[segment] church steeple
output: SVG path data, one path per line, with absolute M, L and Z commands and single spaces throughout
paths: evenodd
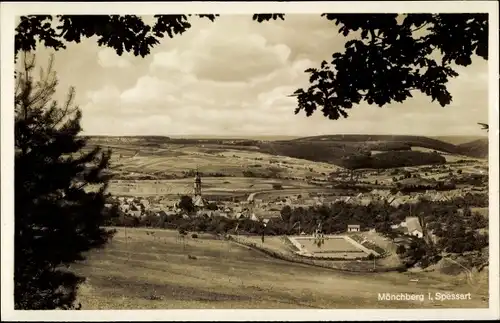
M 200 196 L 202 195 L 201 184 L 201 177 L 197 169 L 194 180 L 194 194 L 196 198 L 196 196 Z

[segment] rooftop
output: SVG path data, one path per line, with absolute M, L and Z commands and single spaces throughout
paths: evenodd
M 416 230 L 420 232 L 423 232 L 422 228 L 419 221 L 418 217 L 407 217 L 406 220 L 406 225 L 409 233 L 410 233 Z

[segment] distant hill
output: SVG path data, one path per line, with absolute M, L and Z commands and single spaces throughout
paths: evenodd
M 422 136 L 392 135 L 366 135 L 351 134 L 347 135 L 328 135 L 308 137 L 304 137 L 293 140 L 298 142 L 319 143 L 328 143 L 336 146 L 340 143 L 344 145 L 357 145 L 360 147 L 364 146 L 366 149 L 383 151 L 400 150 L 408 150 L 412 147 L 420 147 L 447 153 L 467 156 L 477 158 L 486 158 L 488 155 L 488 137 L 482 137 L 448 136 L 440 137 L 452 141 L 454 137 L 455 142 L 460 142 L 468 138 L 480 138 L 478 139 L 460 144 L 455 144 L 434 138 Z
M 265 140 L 269 141 L 280 140 L 289 140 L 293 139 L 300 138 L 300 136 L 278 135 L 264 135 L 244 136 L 240 136 L 232 135 L 234 136 L 226 135 L 227 136 L 219 135 L 184 135 L 186 136 L 178 135 L 173 135 L 169 138 L 176 139 L 201 139 L 199 138 L 208 139 L 231 140 Z
M 480 139 L 456 145 L 433 138 L 422 136 L 392 135 L 363 135 L 328 135 L 305 137 L 283 140 L 257 140 L 229 138 L 172 138 L 164 136 L 124 136 L 120 137 L 104 136 L 98 136 L 90 137 L 90 144 L 106 146 L 111 148 L 129 146 L 133 150 L 150 149 L 168 149 L 169 145 L 190 145 L 209 146 L 214 149 L 233 149 L 253 151 L 274 155 L 278 155 L 318 162 L 325 162 L 352 169 L 367 168 L 389 168 L 410 166 L 440 164 L 445 163 L 445 158 L 438 153 L 444 153 L 462 155 L 477 158 L 486 158 L 488 154 L 488 139 Z M 428 148 L 429 152 L 411 150 L 414 147 Z
M 488 157 L 489 147 L 489 142 L 487 138 L 483 138 L 485 139 L 480 139 L 465 143 L 458 145 L 457 146 L 458 150 L 463 154 L 468 156 L 480 158 L 486 158 Z
M 474 141 L 476 140 L 485 139 L 489 138 L 486 135 L 482 136 L 466 136 L 456 135 L 452 135 L 450 136 L 429 136 L 429 138 L 431 138 L 456 145 L 458 145 Z
M 402 145 L 416 146 L 431 149 L 438 150 L 443 152 L 452 153 L 456 152 L 456 146 L 452 144 L 439 140 L 423 136 L 392 135 L 375 135 L 353 134 L 347 135 L 327 135 L 310 137 L 306 137 L 295 139 L 297 141 L 318 142 L 344 142 L 342 143 L 351 142 L 361 142 L 379 144 L 379 145 L 391 143 L 392 144 L 398 143 Z
M 413 151 L 408 145 L 402 145 L 397 147 L 391 143 L 386 145 L 382 142 L 377 142 L 375 148 L 369 144 L 361 141 L 353 142 L 343 142 L 296 140 L 290 141 L 279 141 L 263 143 L 259 144 L 260 151 L 266 153 L 285 156 L 319 162 L 324 162 L 333 164 L 350 169 L 370 168 L 377 169 L 382 169 L 400 167 L 439 164 L 444 164 L 447 160 L 438 153 Z M 371 150 L 381 150 L 385 152 L 372 155 Z

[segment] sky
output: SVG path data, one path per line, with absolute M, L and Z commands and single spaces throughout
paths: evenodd
M 62 99 L 71 85 L 76 89 L 75 102 L 83 112 L 82 125 L 84 135 L 100 135 L 231 136 L 235 137 L 279 135 L 288 136 L 308 136 L 330 134 L 398 134 L 443 136 L 448 135 L 486 135 L 477 122 L 488 122 L 488 72 L 487 61 L 475 56 L 472 65 L 455 69 L 460 75 L 447 84 L 454 101 L 444 108 L 426 96 L 417 93 L 402 104 L 391 104 L 381 108 L 363 103 L 350 110 L 348 119 L 328 120 L 319 112 L 308 118 L 304 113 L 294 114 L 297 99 L 287 96 L 299 88 L 308 86 L 308 77 L 304 70 L 310 67 L 318 67 L 323 60 L 328 60 L 334 52 L 343 51 L 346 38 L 339 34 L 335 25 L 319 15 L 287 14 L 285 21 L 273 21 L 260 24 L 252 20 L 250 15 L 223 15 L 212 23 L 207 19 L 191 18 L 192 27 L 182 35 L 164 39 L 144 58 L 126 54 L 119 56 L 111 49 L 97 46 L 95 38 L 83 40 L 80 44 L 68 44 L 67 49 L 54 52 L 39 45 L 36 52 L 38 65 L 45 65 L 51 52 L 55 54 L 55 67 L 59 80 L 57 97 Z

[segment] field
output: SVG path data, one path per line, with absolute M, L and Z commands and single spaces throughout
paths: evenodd
M 278 173 L 281 177 L 294 176 L 304 177 L 310 175 L 317 175 L 323 173 L 328 173 L 339 169 L 338 166 L 293 158 L 264 153 L 245 147 L 239 148 L 233 145 L 180 145 L 170 144 L 162 145 L 162 148 L 145 148 L 138 145 L 126 144 L 101 145 L 113 149 L 112 163 L 115 171 L 123 178 L 133 178 L 145 173 L 154 178 L 164 178 L 168 176 L 181 176 L 185 171 L 197 169 L 206 175 L 218 173 L 230 177 L 234 176 L 241 177 L 244 171 L 249 171 L 257 175 L 266 175 L 274 173 Z
M 204 179 L 203 184 L 203 191 L 206 196 L 215 195 L 230 195 L 235 193 L 244 194 L 248 194 L 252 192 L 273 191 L 273 184 L 280 183 L 285 190 L 292 190 L 311 189 L 315 187 L 304 182 L 287 180 L 237 177 L 209 177 Z M 118 195 L 141 196 L 191 194 L 193 187 L 193 179 L 190 177 L 185 179 L 165 180 L 119 180 L 110 182 L 109 193 Z
M 253 192 L 270 199 L 294 194 L 301 195 L 311 192 L 326 192 L 324 187 L 331 178 L 330 174 L 337 174 L 333 177 L 346 179 L 350 176 L 348 170 L 335 164 L 335 160 L 346 154 L 355 154 L 357 148 L 370 149 L 373 156 L 378 156 L 390 154 L 400 157 L 400 162 L 412 163 L 411 159 L 421 157 L 408 155 L 411 151 L 385 151 L 400 145 L 405 146 L 416 153 L 423 153 L 431 155 L 433 150 L 437 149 L 450 170 L 454 171 L 460 169 L 466 172 L 476 173 L 481 171 L 475 167 L 484 167 L 488 161 L 455 153 L 457 145 L 427 137 L 350 135 L 352 136 L 325 136 L 276 141 L 213 139 L 173 139 L 165 137 L 90 137 L 90 146 L 99 145 L 112 149 L 111 170 L 115 178 L 109 185 L 109 193 L 124 196 L 174 196 L 192 193 L 193 172 L 197 170 L 202 173 L 203 181 L 202 187 L 205 196 L 235 196 L 239 198 Z M 376 172 L 360 178 L 372 184 L 392 185 L 393 181 L 389 171 Z M 431 179 L 448 175 L 449 170 L 443 170 L 441 175 L 437 169 L 424 177 Z M 395 158 L 387 156 L 376 163 L 382 164 Z M 477 140 L 467 144 L 476 150 L 483 146 L 474 144 Z M 272 184 L 280 184 L 283 190 L 275 190 Z M 469 161 L 469 164 L 452 164 L 461 160 Z M 367 170 L 359 170 L 357 176 L 363 175 Z
M 345 157 L 357 156 L 361 150 L 371 152 L 376 159 L 374 163 L 385 168 L 396 167 L 395 162 L 408 166 L 439 162 L 440 158 L 427 152 L 436 151 L 445 156 L 449 162 L 454 155 L 458 159 L 477 159 L 488 158 L 488 142 L 487 137 L 462 143 L 463 137 L 459 144 L 452 143 L 431 138 L 410 136 L 333 135 L 301 138 L 277 141 L 213 139 L 173 139 L 166 137 L 151 138 L 101 137 L 90 137 L 90 146 L 99 145 L 113 150 L 112 162 L 114 173 L 122 179 L 126 178 L 133 179 L 147 174 L 151 179 L 170 179 L 176 176 L 182 176 L 188 170 L 196 169 L 208 176 L 213 175 L 241 177 L 246 171 L 249 177 L 288 177 L 301 178 L 323 176 L 342 169 L 346 162 Z M 356 163 L 349 162 L 350 167 L 363 168 L 370 164 L 358 160 Z M 409 150 L 416 151 L 412 154 Z
M 487 307 L 487 283 L 473 286 L 468 284 L 465 275 L 449 276 L 432 273 L 379 273 L 351 274 L 305 265 L 291 263 L 268 257 L 259 252 L 225 241 L 213 239 L 209 236 L 200 236 L 197 240 L 189 237 L 183 242 L 178 240 L 176 231 L 156 230 L 154 235 L 146 234 L 147 229 L 128 229 L 125 240 L 125 230 L 120 229 L 108 247 L 90 252 L 87 260 L 71 266 L 71 270 L 89 278 L 79 291 L 78 299 L 84 309 L 134 309 L 243 308 L 400 308 L 442 308 L 451 307 L 474 308 Z M 377 293 L 409 293 L 448 292 L 457 293 L 471 293 L 471 300 L 437 302 L 377 301 Z

